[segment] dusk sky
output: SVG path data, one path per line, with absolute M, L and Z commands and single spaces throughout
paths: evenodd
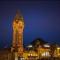
M 33 41 L 33 40 L 37 38 L 41 38 L 45 41 L 49 42 L 50 43 L 55 42 L 60 44 L 60 1 L 0 1 L 0 48 L 3 47 L 9 47 L 11 45 L 12 39 L 12 22 L 14 18 L 15 14 L 16 16 L 16 11 L 19 9 L 21 12 L 24 18 L 25 25 L 24 32 L 24 39 L 23 37 L 24 41 L 24 45 L 26 45 Z

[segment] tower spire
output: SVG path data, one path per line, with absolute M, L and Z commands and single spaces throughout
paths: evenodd
M 16 13 L 14 20 L 19 20 L 23 21 L 23 17 L 21 13 L 21 11 L 17 10 Z

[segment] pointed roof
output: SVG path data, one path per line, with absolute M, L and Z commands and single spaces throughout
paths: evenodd
M 36 45 L 37 43 L 40 44 L 44 44 L 48 43 L 41 38 L 37 38 L 31 42 L 32 45 Z
M 18 10 L 17 9 L 16 14 L 14 20 L 19 20 L 23 21 L 23 17 L 20 11 Z

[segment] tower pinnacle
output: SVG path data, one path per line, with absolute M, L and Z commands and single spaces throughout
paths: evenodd
M 14 20 L 18 20 L 23 21 L 23 17 L 21 13 L 21 11 L 17 10 L 16 13 Z

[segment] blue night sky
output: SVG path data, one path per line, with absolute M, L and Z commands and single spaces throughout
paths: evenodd
M 24 18 L 25 25 L 24 34 L 24 39 L 23 37 L 24 41 L 24 45 L 26 45 L 33 41 L 35 39 L 39 37 L 40 38 L 44 38 L 42 39 L 50 43 L 55 42 L 60 44 L 60 1 L 0 1 L 0 48 L 5 47 L 9 47 L 11 45 L 12 39 L 12 22 L 16 13 L 16 11 L 18 8 L 21 12 Z

